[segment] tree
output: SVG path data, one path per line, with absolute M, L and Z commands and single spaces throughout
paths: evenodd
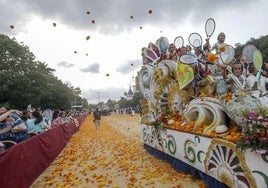
M 240 56 L 242 53 L 243 48 L 247 45 L 249 44 L 253 44 L 257 49 L 261 52 L 263 56 L 263 60 L 266 61 L 268 61 L 268 35 L 264 36 L 262 36 L 259 38 L 258 39 L 252 38 L 243 45 L 236 46 L 235 50 L 236 58 Z
M 35 57 L 28 47 L 18 43 L 15 38 L 11 39 L 7 36 L 0 34 L 0 104 L 10 108 L 25 109 L 29 103 L 36 107 L 58 109 L 69 109 L 71 101 L 77 96 L 80 100 L 82 98 L 78 96 L 81 92 L 80 88 L 76 88 L 76 93 L 73 89 L 66 86 L 63 82 L 53 75 L 54 69 L 50 68 L 45 62 L 35 61 Z

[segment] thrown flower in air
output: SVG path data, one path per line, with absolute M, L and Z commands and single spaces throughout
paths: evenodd
M 86 56 L 88 56 L 88 53 L 86 53 Z
M 140 29 L 142 29 L 142 26 L 140 26 Z
M 147 12 L 150 14 L 152 14 L 152 10 L 151 9 Z
M 105 76 L 109 77 L 110 75 L 107 73 Z
M 219 47 L 219 51 L 221 52 L 225 52 L 226 49 L 224 45 L 223 45 Z
M 14 29 L 14 25 L 10 25 L 10 27 L 9 25 L 10 29 Z
M 130 19 L 133 19 L 135 17 L 131 16 L 130 15 Z
M 217 59 L 217 58 L 216 54 L 212 53 L 209 53 L 208 56 L 208 61 L 212 63 L 213 62 Z
M 78 51 L 74 51 L 75 55 L 77 52 Z
M 56 23 L 54 21 L 52 25 L 55 27 L 56 27 Z
M 94 20 L 90 21 L 94 24 L 95 24 L 95 21 Z
M 86 40 L 89 40 L 90 38 L 90 36 L 88 36 L 87 35 Z
M 90 14 L 90 11 L 87 11 L 86 14 Z

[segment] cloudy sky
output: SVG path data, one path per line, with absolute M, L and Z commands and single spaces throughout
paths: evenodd
M 207 19 L 212 17 L 216 22 L 216 29 L 210 43 L 216 42 L 216 36 L 221 32 L 226 32 L 226 43 L 233 45 L 237 43 L 245 44 L 250 38 L 258 38 L 267 34 L 268 26 L 267 15 L 268 0 L 226 0 L 222 1 L 200 0 L 190 0 L 186 1 L 178 0 L 61 0 L 0 0 L 0 33 L 13 37 L 27 45 L 34 54 L 37 60 L 47 63 L 50 67 L 56 69 L 55 75 L 64 82 L 69 82 L 73 86 L 82 88 L 82 97 L 87 98 L 89 102 L 95 102 L 99 99 L 106 102 L 108 98 L 118 100 L 128 90 L 130 85 L 134 84 L 134 79 L 142 64 L 141 51 L 142 47 L 147 47 L 149 42 L 154 42 L 161 36 L 167 37 L 170 43 L 174 41 L 176 36 L 182 36 L 186 42 L 190 33 L 197 32 L 205 39 L 205 33 L 204 26 Z

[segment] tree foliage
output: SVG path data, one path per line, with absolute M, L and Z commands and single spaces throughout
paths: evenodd
M 25 109 L 30 104 L 35 107 L 58 109 L 70 109 L 70 105 L 74 98 L 78 98 L 83 101 L 86 106 L 88 101 L 82 99 L 79 96 L 81 92 L 80 88 L 69 87 L 52 74 L 55 70 L 49 67 L 46 63 L 35 60 L 35 56 L 30 52 L 29 48 L 22 43 L 18 43 L 15 38 L 11 39 L 8 36 L 0 34 L 0 105 L 10 108 Z
M 239 57 L 242 53 L 243 48 L 247 45 L 249 44 L 253 44 L 258 50 L 262 53 L 264 62 L 267 62 L 268 60 L 268 35 L 264 36 L 262 36 L 259 38 L 258 39 L 252 38 L 243 45 L 239 44 L 241 45 L 236 45 L 235 51 L 236 57 Z

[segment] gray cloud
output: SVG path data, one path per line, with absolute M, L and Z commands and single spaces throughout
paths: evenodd
M 122 32 L 131 30 L 132 28 L 150 24 L 157 26 L 162 30 L 168 25 L 169 26 L 173 24 L 177 25 L 186 21 L 190 22 L 193 24 L 203 22 L 209 17 L 207 16 L 213 17 L 217 15 L 219 10 L 229 9 L 227 10 L 245 9 L 246 6 L 251 6 L 252 1 L 248 0 L 240 1 L 225 0 L 227 1 L 215 1 L 207 0 L 197 1 L 193 0 L 185 1 L 180 0 L 160 1 L 151 1 L 137 0 L 133 1 L 127 0 L 115 0 L 97 1 L 91 2 L 83 0 L 72 1 L 66 0 L 57 1 L 51 0 L 13 0 L 11 1 L 5 1 L 1 3 L 0 12 L 1 23 L 0 32 L 9 34 L 11 32 L 8 25 L 12 24 L 16 27 L 13 32 L 17 30 L 23 30 L 23 27 L 33 15 L 38 15 L 45 19 L 49 19 L 53 20 L 57 23 L 62 23 L 77 29 L 91 31 L 97 31 L 104 34 L 118 34 Z M 258 2 L 263 0 L 258 0 L 253 2 L 258 5 Z M 152 14 L 147 13 L 151 8 Z M 85 13 L 90 10 L 90 14 Z M 95 24 L 90 23 L 94 20 Z M 133 19 L 129 18 L 133 15 Z
M 126 91 L 122 88 L 106 88 L 104 89 L 91 89 L 84 91 L 82 91 L 81 95 L 82 97 L 87 99 L 89 103 L 97 103 L 102 101 L 105 102 L 109 99 L 115 100 L 119 100 L 122 97 L 124 97 L 124 92 Z
M 81 68 L 80 70 L 81 72 L 88 73 L 88 72 L 93 73 L 99 73 L 100 71 L 99 72 L 100 65 L 98 63 L 94 63 L 88 66 L 89 67 Z
M 123 64 L 121 64 L 117 69 L 116 67 L 116 71 L 124 75 L 132 72 L 140 68 L 142 64 L 141 60 L 137 60 L 139 59 L 135 60 L 128 60 Z
M 61 66 L 66 68 L 70 68 L 74 66 L 74 64 L 70 63 L 69 63 L 66 61 L 62 61 L 60 62 L 56 65 L 60 67 Z

